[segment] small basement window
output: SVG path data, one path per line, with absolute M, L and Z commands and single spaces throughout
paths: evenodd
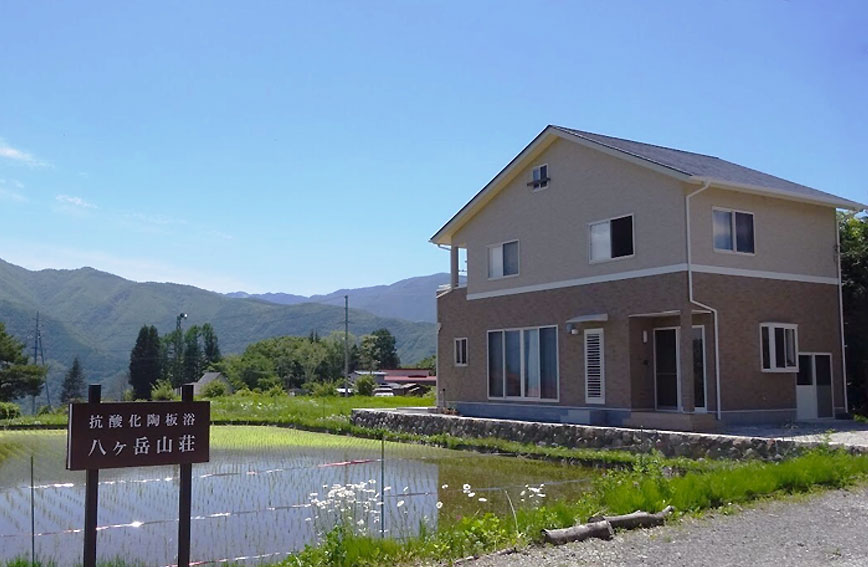
M 532 175 L 532 181 L 527 184 L 533 187 L 533 190 L 539 190 L 547 188 L 550 180 L 548 173 L 548 164 L 543 164 L 533 168 Z
M 621 217 L 615 218 L 590 224 L 590 262 L 596 262 L 619 258 L 633 256 L 634 249 L 633 214 Z
M 762 323 L 760 327 L 761 337 L 762 372 L 798 372 L 798 326 L 793 324 L 773 323 Z

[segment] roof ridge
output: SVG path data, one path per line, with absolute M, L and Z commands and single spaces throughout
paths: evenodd
M 674 148 L 657 144 L 653 144 L 645 142 L 598 133 L 588 131 L 584 131 L 567 127 L 556 125 L 552 125 L 553 127 L 567 132 L 585 137 L 585 135 L 598 136 L 620 141 L 634 143 L 656 148 L 709 158 L 721 160 L 718 156 Z M 596 141 L 592 139 L 586 138 L 592 141 Z

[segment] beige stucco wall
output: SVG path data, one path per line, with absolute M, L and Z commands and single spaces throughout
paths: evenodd
M 693 263 L 701 265 L 710 265 L 723 267 L 836 278 L 837 274 L 837 263 L 835 253 L 837 227 L 834 208 L 806 204 L 786 200 L 712 188 L 705 191 L 692 198 L 691 206 L 692 218 L 691 223 Z M 719 207 L 754 213 L 755 255 L 715 251 L 713 247 L 712 218 L 712 207 Z
M 685 263 L 683 186 L 673 178 L 565 140 L 557 140 L 546 149 L 534 163 L 523 170 L 491 201 L 455 234 L 452 242 L 467 249 L 469 293 L 475 293 L 563 281 L 586 277 Z M 634 217 L 634 257 L 599 263 L 589 263 L 589 223 L 633 213 Z M 518 276 L 489 281 L 487 271 L 487 246 L 519 239 L 520 271 Z M 527 186 L 533 167 L 547 162 L 552 180 L 548 188 L 536 192 Z

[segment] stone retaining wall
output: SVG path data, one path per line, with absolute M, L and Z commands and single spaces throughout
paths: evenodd
M 559 446 L 571 448 L 610 449 L 624 450 L 636 453 L 646 453 L 654 449 L 669 457 L 748 459 L 776 460 L 795 455 L 820 443 L 793 440 L 621 428 L 474 418 L 428 413 L 417 411 L 385 410 L 354 410 L 351 419 L 355 425 L 421 435 L 447 434 L 458 437 L 473 438 L 497 437 L 501 439 L 544 446 Z M 844 447 L 853 452 L 868 453 L 868 448 Z

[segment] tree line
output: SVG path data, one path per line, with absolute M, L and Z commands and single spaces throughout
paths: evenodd
M 140 330 L 136 342 L 130 354 L 129 381 L 134 399 L 149 399 L 158 383 L 169 384 L 173 388 L 196 381 L 207 371 L 221 372 L 236 389 L 244 388 L 266 390 L 276 387 L 284 389 L 303 388 L 313 383 L 336 381 L 344 376 L 345 352 L 344 335 L 336 331 L 323 338 L 314 330 L 307 337 L 289 336 L 269 338 L 250 345 L 242 354 L 223 357 L 220 352 L 218 338 L 212 326 L 207 323 L 201 326 L 193 326 L 183 333 L 178 329 L 160 336 L 155 326 L 144 325 Z M 367 369 L 394 368 L 400 365 L 394 337 L 388 329 L 380 329 L 358 340 L 352 336 L 347 336 L 348 368 L 350 372 L 359 367 Z
M 351 334 L 345 338 L 344 334 L 336 331 L 324 338 L 314 331 L 306 337 L 288 336 L 270 338 L 249 345 L 242 354 L 227 356 L 217 367 L 236 389 L 244 388 L 263 391 L 278 387 L 285 390 L 294 389 L 309 389 L 313 384 L 339 381 L 344 377 L 345 347 L 348 355 L 347 371 L 351 372 L 360 368 L 373 370 L 400 367 L 400 360 L 396 351 L 395 338 L 388 329 L 380 329 L 358 339 Z
M 201 326 L 194 325 L 184 332 L 180 328 L 160 336 L 155 326 L 144 325 L 140 330 L 130 355 L 129 372 L 129 381 L 134 399 L 150 399 L 151 392 L 158 381 L 164 381 L 177 388 L 184 384 L 197 381 L 204 372 L 214 368 L 222 359 L 217 335 L 212 326 L 208 323 Z

